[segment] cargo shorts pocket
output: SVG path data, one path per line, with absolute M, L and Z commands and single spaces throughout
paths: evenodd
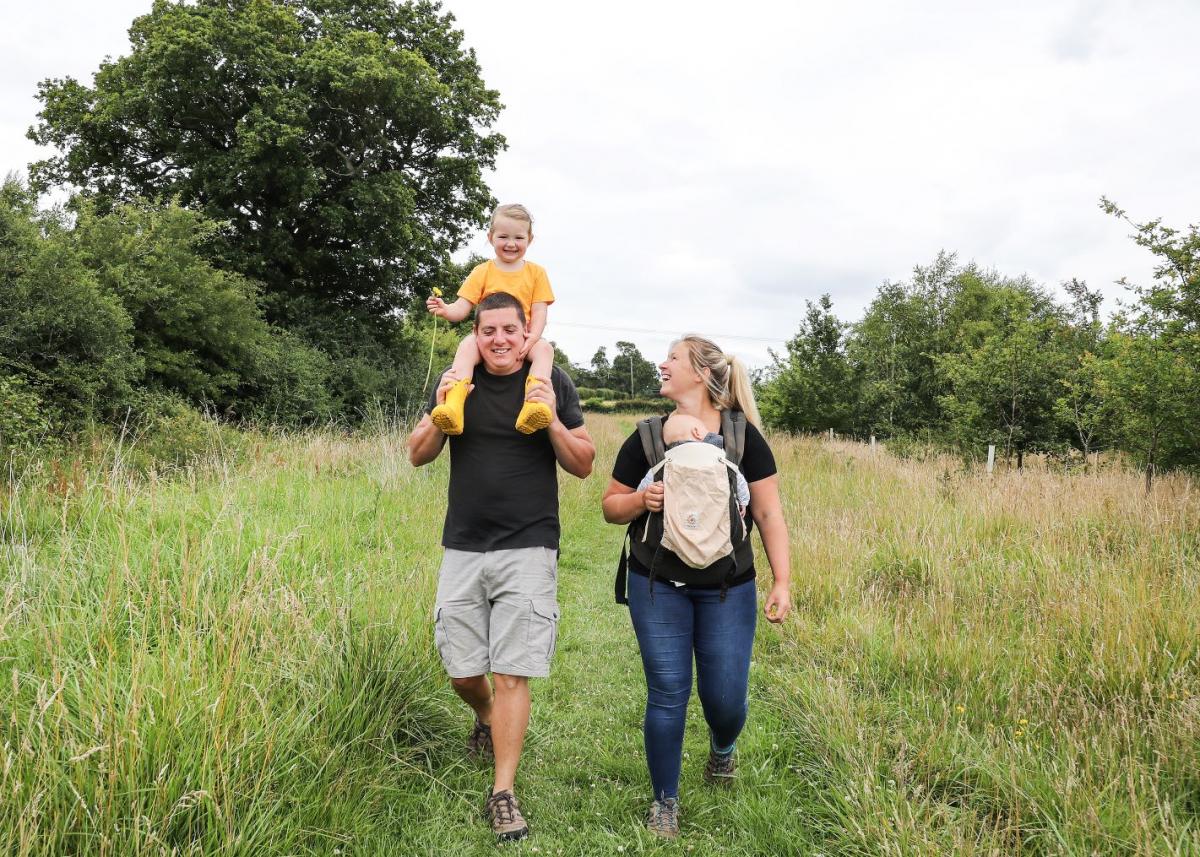
M 555 649 L 559 616 L 558 606 L 554 598 L 532 598 L 527 634 L 528 650 L 535 659 L 543 659 L 548 663 L 552 658 Z
M 438 608 L 435 613 L 434 630 L 435 645 L 444 664 L 450 664 L 452 661 L 449 639 L 443 614 L 445 608 Z

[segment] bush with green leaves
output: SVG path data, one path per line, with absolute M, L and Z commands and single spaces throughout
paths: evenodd
M 78 250 L 67 214 L 60 209 L 39 212 L 33 192 L 16 181 L 6 181 L 0 188 L 0 307 L 0 355 L 5 371 L 38 386 L 46 418 L 56 425 L 79 426 L 94 418 L 108 419 L 120 411 L 142 376 L 144 363 L 134 344 L 133 321 L 118 296 L 107 290 Z
M 34 450 L 49 432 L 49 422 L 42 410 L 39 397 L 22 378 L 4 374 L 0 370 L 0 465 L 14 455 L 24 455 Z

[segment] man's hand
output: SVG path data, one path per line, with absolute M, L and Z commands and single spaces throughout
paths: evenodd
M 543 403 L 549 407 L 552 417 L 551 426 L 559 422 L 559 418 L 556 405 L 556 398 L 552 384 L 546 379 L 531 375 L 539 382 L 528 388 L 525 397 L 526 401 Z
M 460 380 L 457 372 L 452 367 L 444 372 L 435 391 L 435 400 L 438 405 L 444 404 L 448 391 Z M 468 392 L 474 389 L 475 384 L 468 385 Z

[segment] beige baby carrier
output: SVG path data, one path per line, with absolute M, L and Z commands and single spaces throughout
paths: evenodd
M 737 510 L 736 495 L 736 466 L 727 460 L 722 449 L 705 442 L 688 442 L 665 451 L 663 460 L 651 470 L 657 477 L 660 472 L 664 487 L 661 547 L 671 551 L 688 566 L 697 569 L 705 568 L 732 553 L 735 544 L 745 538 L 745 525 Z M 642 540 L 646 542 L 649 532 L 649 520 L 643 529 Z
M 639 420 L 637 430 L 645 459 L 664 484 L 664 510 L 660 513 L 644 513 L 628 525 L 615 580 L 615 600 L 627 605 L 626 580 L 630 557 L 649 573 L 652 594 L 656 576 L 676 582 L 721 586 L 722 599 L 731 579 L 753 567 L 753 558 L 747 526 L 737 505 L 736 476 L 745 449 L 746 419 L 742 411 L 721 411 L 721 433 L 726 450 L 707 443 L 687 443 L 666 451 L 662 438 L 662 416 Z

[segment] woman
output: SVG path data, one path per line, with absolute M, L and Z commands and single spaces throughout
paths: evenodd
M 647 825 L 654 833 L 670 839 L 678 834 L 678 790 L 686 709 L 691 692 L 693 655 L 696 663 L 697 688 L 710 734 L 710 754 L 703 773 L 707 783 L 730 785 L 735 772 L 734 745 L 746 721 L 749 664 L 757 614 L 755 575 L 752 556 L 745 549 L 732 573 L 690 575 L 672 569 L 680 563 L 654 562 L 654 575 L 635 557 L 631 562 L 627 598 L 642 657 L 648 691 L 644 727 L 645 750 L 654 794 Z M 747 371 L 739 361 L 702 336 L 688 335 L 674 343 L 661 366 L 661 394 L 675 403 L 677 413 L 698 418 L 710 432 L 721 432 L 723 410 L 741 410 L 748 420 L 741 470 L 749 484 L 748 527 L 758 526 L 774 580 L 763 609 L 771 623 L 781 623 L 791 611 L 788 533 L 782 514 L 774 456 L 758 428 L 759 420 Z M 635 490 L 649 465 L 636 430 L 621 446 L 602 503 L 606 521 L 622 525 L 663 510 L 664 483 L 656 481 L 643 490 Z M 706 583 L 678 583 L 697 576 Z

